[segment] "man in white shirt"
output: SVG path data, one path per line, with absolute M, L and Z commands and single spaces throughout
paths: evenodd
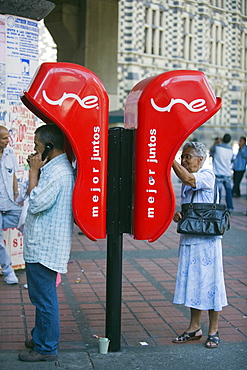
M 230 145 L 228 144 L 231 140 L 231 135 L 226 133 L 223 137 L 222 142 L 212 146 L 210 149 L 210 154 L 213 159 L 213 170 L 215 174 L 217 182 L 219 193 L 219 200 L 221 203 L 222 193 L 222 186 L 224 186 L 226 194 L 226 203 L 229 211 L 233 211 L 234 207 L 233 208 L 232 195 L 231 183 L 232 169 L 233 151 Z
M 16 159 L 11 148 L 7 148 L 9 141 L 9 132 L 4 126 L 0 126 L 0 227 L 0 264 L 2 268 L 2 273 L 4 277 L 4 281 L 8 284 L 17 284 L 18 280 L 12 267 L 11 259 L 6 249 L 3 237 L 3 229 L 17 227 L 21 212 L 21 208 L 15 202 L 18 195 L 18 185 L 15 173 L 18 171 L 18 167 Z

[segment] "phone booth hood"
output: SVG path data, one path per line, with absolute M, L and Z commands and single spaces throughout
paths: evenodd
M 38 117 L 47 124 L 54 123 L 59 126 L 66 136 L 71 147 L 67 146 L 68 155 L 72 148 L 75 155 L 77 168 L 77 176 L 73 196 L 73 211 L 76 222 L 81 229 L 90 239 L 95 240 L 106 237 L 106 204 L 107 170 L 108 140 L 108 96 L 102 83 L 96 75 L 85 67 L 71 63 L 43 63 L 38 69 L 29 87 L 21 97 L 22 102 Z
M 220 98 L 216 98 L 203 72 L 184 70 L 176 70 L 145 79 L 133 87 L 127 99 L 125 109 L 125 128 L 136 128 L 135 137 L 134 189 L 133 224 L 133 234 L 135 239 L 154 241 L 163 234 L 172 221 L 175 209 L 175 197 L 171 180 L 171 166 L 177 152 L 188 136 L 217 112 L 221 107 L 222 103 Z

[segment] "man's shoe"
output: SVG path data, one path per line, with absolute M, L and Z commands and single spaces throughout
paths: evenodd
M 18 284 L 18 278 L 16 276 L 14 271 L 10 273 L 4 277 L 4 281 L 8 284 Z
M 25 340 L 25 347 L 31 349 L 33 349 L 35 346 L 35 344 L 32 339 L 29 339 Z
M 28 353 L 22 353 L 18 355 L 19 360 L 26 362 L 38 362 L 43 361 L 48 362 L 55 361 L 59 358 L 58 357 L 57 355 L 44 355 L 40 354 L 33 350 L 32 350 Z

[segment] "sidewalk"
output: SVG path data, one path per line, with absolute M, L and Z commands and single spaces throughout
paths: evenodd
M 98 342 L 92 335 L 105 336 L 105 295 L 106 239 L 93 242 L 78 233 L 78 227 L 74 229 L 73 244 L 68 273 L 62 277 L 62 282 L 58 289 L 60 304 L 61 328 L 59 363 L 23 363 L 17 360 L 18 353 L 25 350 L 24 341 L 29 335 L 34 323 L 34 309 L 29 300 L 27 290 L 23 287 L 26 282 L 25 271 L 17 271 L 20 284 L 8 287 L 0 276 L 0 366 L 1 370 L 24 369 L 50 369 L 58 366 L 64 369 L 95 369 L 99 370 L 124 369 L 179 369 L 183 368 L 198 369 L 230 369 L 247 368 L 246 352 L 247 348 L 247 314 L 246 295 L 247 273 L 247 191 L 246 177 L 242 183 L 242 198 L 233 198 L 234 206 L 231 221 L 231 230 L 226 233 L 223 240 L 223 247 L 225 278 L 229 305 L 221 311 L 219 328 L 221 343 L 219 348 L 214 350 L 206 349 L 204 345 L 207 334 L 208 323 L 207 312 L 203 313 L 202 331 L 204 335 L 200 342 L 178 345 L 170 343 L 177 333 L 181 333 L 187 327 L 190 314 L 186 307 L 172 304 L 177 267 L 178 237 L 176 226 L 173 222 L 164 234 L 154 243 L 133 240 L 129 235 L 124 235 L 123 276 L 123 287 L 121 351 L 104 355 L 98 354 Z M 181 183 L 174 179 L 174 186 L 178 204 Z

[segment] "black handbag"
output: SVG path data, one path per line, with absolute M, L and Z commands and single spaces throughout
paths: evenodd
M 182 216 L 177 225 L 177 233 L 196 235 L 212 236 L 223 235 L 225 231 L 230 229 L 230 214 L 228 210 L 226 205 L 216 203 L 217 195 L 217 184 L 215 184 L 214 191 L 214 203 L 193 203 L 195 192 L 192 193 L 191 203 L 187 203 L 183 204 L 181 212 Z

